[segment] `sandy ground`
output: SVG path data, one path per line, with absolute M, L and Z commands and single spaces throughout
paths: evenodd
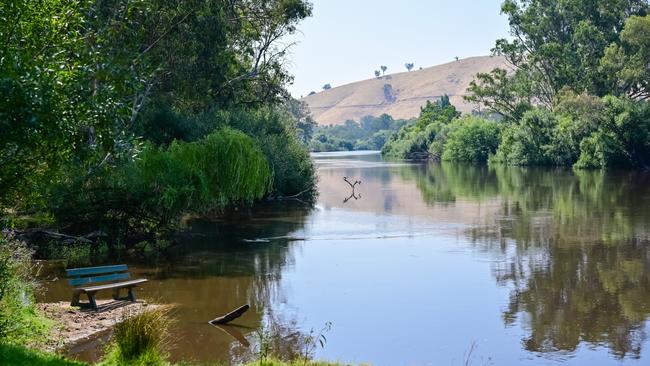
M 41 303 L 36 305 L 46 316 L 54 321 L 55 325 L 52 331 L 52 337 L 48 342 L 46 348 L 53 351 L 59 349 L 66 348 L 74 344 L 87 340 L 100 333 L 108 330 L 118 323 L 123 320 L 126 314 L 136 314 L 141 311 L 160 307 L 162 305 L 150 304 L 144 301 L 131 302 L 129 301 L 97 300 L 97 310 L 85 308 L 71 307 L 69 302 L 47 303 Z

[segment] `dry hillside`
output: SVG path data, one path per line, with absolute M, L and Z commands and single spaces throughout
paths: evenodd
M 308 104 L 318 125 L 340 124 L 349 119 L 358 120 L 362 117 L 368 115 L 378 116 L 384 113 L 388 114 L 395 118 L 411 118 L 419 115 L 420 107 L 425 104 L 427 100 L 435 100 L 445 94 L 449 95 L 452 103 L 462 112 L 470 112 L 474 107 L 464 102 L 462 98 L 469 84 L 477 73 L 490 71 L 496 67 L 505 67 L 503 58 L 485 56 L 469 58 L 419 70 L 388 75 L 379 79 L 371 79 L 340 86 L 301 99 Z

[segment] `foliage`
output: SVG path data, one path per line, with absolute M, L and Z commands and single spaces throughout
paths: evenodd
M 22 242 L 16 239 L 10 231 L 1 231 L 0 236 L 0 344 L 8 343 L 12 344 L 39 343 L 47 332 L 49 323 L 38 314 L 34 306 L 33 292 L 35 287 L 32 277 L 32 273 L 35 269 L 32 263 L 32 251 Z
M 500 127 L 496 122 L 490 121 L 475 117 L 467 117 L 455 120 L 452 124 L 451 130 L 447 135 L 442 156 L 442 160 L 455 161 L 478 162 L 487 162 L 489 156 L 493 155 L 497 149 L 500 137 Z
M 322 88 L 324 90 L 328 90 L 332 88 L 331 84 L 327 83 L 328 84 L 324 84 Z
M 187 212 L 202 213 L 220 210 L 231 204 L 250 202 L 261 197 L 270 190 L 272 182 L 272 173 L 267 160 L 260 148 L 254 145 L 254 141 L 243 133 L 229 128 L 223 128 L 196 142 L 174 142 L 168 147 L 147 146 L 141 154 L 139 159 L 118 169 L 104 172 L 93 179 L 67 182 L 54 190 L 50 195 L 50 208 L 60 222 L 78 226 L 108 225 L 112 223 L 113 227 L 104 227 L 111 232 L 148 223 L 160 229 L 166 229 Z
M 317 128 L 311 142 L 310 147 L 312 151 L 333 151 L 366 150 L 380 150 L 394 131 L 399 130 L 402 126 L 407 125 L 411 121 L 403 120 L 395 120 L 387 114 L 383 114 L 379 117 L 367 116 L 361 118 L 360 123 L 350 120 L 341 125 L 337 125 L 325 126 Z
M 448 96 L 443 96 L 441 99 L 433 103 L 429 102 L 422 108 L 418 120 L 413 124 L 402 127 L 400 130 L 393 134 L 382 150 L 383 155 L 395 158 L 410 159 L 429 158 L 429 148 L 439 134 L 449 123 L 460 115 L 457 111 L 454 106 L 450 104 Z
M 66 359 L 58 355 L 25 348 L 15 345 L 11 345 L 0 343 L 0 364 L 10 366 L 32 365 L 39 366 L 84 366 L 88 364 L 80 362 Z
M 650 165 L 650 105 L 646 103 L 638 103 L 625 98 L 619 98 L 608 96 L 602 99 L 603 112 L 594 131 L 580 142 L 580 156 L 575 166 L 582 168 L 635 167 L 648 169 Z
M 525 113 L 522 118 L 519 124 L 512 126 L 504 131 L 497 153 L 492 161 L 495 162 L 500 162 L 512 165 L 553 165 L 553 157 L 550 153 L 552 139 L 554 130 L 557 125 L 557 119 L 552 113 L 544 109 L 536 109 Z
M 102 364 L 107 366 L 114 365 L 164 365 L 166 356 L 165 352 L 169 341 L 167 332 L 170 325 L 170 320 L 165 309 L 158 308 L 151 310 L 147 310 L 134 314 L 126 309 L 121 321 L 115 325 L 111 344 L 108 355 Z
M 215 128 L 199 131 L 189 123 L 199 115 L 212 110 L 253 110 L 267 107 L 290 108 L 282 105 L 289 97 L 283 86 L 292 79 L 283 66 L 287 46 L 278 42 L 283 36 L 295 32 L 298 22 L 311 14 L 311 4 L 303 0 L 245 1 L 201 0 L 184 1 L 104 0 L 100 1 L 20 0 L 0 4 L 0 19 L 16 21 L 0 21 L 0 32 L 4 43 L 0 51 L 0 89 L 4 98 L 0 101 L 0 127 L 8 133 L 0 135 L 0 188 L 4 202 L 14 206 L 20 203 L 34 206 L 46 186 L 67 182 L 70 171 L 83 175 L 82 180 L 93 180 L 107 168 L 114 169 L 135 159 L 142 149 L 141 136 L 150 137 L 155 144 L 170 143 L 172 139 L 194 140 L 210 133 Z M 309 134 L 310 122 L 305 119 L 297 122 L 306 141 Z
M 521 110 L 532 104 L 552 108 L 556 105 L 558 93 L 565 89 L 578 93 L 586 93 L 600 97 L 610 94 L 617 96 L 627 95 L 636 98 L 647 98 L 647 42 L 648 23 L 646 14 L 650 8 L 646 0 L 600 0 L 596 1 L 574 0 L 559 2 L 506 0 L 502 6 L 502 12 L 509 17 L 512 40 L 498 39 L 492 53 L 504 56 L 515 69 L 509 73 L 502 69 L 479 75 L 469 89 L 468 101 L 479 103 L 511 120 L 518 120 L 522 115 Z
M 648 103 L 633 101 L 626 97 L 607 96 L 602 99 L 587 95 L 576 95 L 570 92 L 562 95 L 561 100 L 554 111 L 538 108 L 525 113 L 518 124 L 512 125 L 504 131 L 497 153 L 491 161 L 515 165 L 551 165 L 574 166 L 580 168 L 626 167 L 647 168 L 650 160 L 650 115 Z
M 647 100 L 650 98 L 650 69 L 646 66 L 650 56 L 650 15 L 644 16 L 631 16 L 626 22 L 625 26 L 620 35 L 620 44 L 612 44 L 605 49 L 605 54 L 600 61 L 599 70 L 603 75 L 609 76 L 608 82 L 611 88 L 618 94 L 627 93 L 631 98 Z

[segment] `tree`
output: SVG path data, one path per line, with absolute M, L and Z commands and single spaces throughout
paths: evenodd
M 377 70 L 375 70 L 374 73 L 376 78 L 380 78 L 381 74 L 381 72 Z
M 405 66 L 409 73 L 412 69 L 413 69 L 414 65 L 413 63 L 405 63 Z
M 328 83 L 326 84 L 321 88 L 324 90 L 328 90 L 332 88 L 332 86 Z
M 381 71 L 382 69 L 382 73 L 384 76 L 387 69 L 387 66 L 382 65 L 381 67 L 380 65 Z
M 289 96 L 284 86 L 291 78 L 283 65 L 288 46 L 279 42 L 282 37 L 294 32 L 299 21 L 311 13 L 311 4 L 302 0 L 255 0 L 121 1 L 116 0 L 82 1 L 39 0 L 37 6 L 30 0 L 0 1 L 0 19 L 13 21 L 0 21 L 0 100 L 0 196 L 5 197 L 18 190 L 34 195 L 41 177 L 48 184 L 63 176 L 66 168 L 75 168 L 80 175 L 89 175 L 100 168 L 124 163 L 135 158 L 143 146 L 140 137 L 145 115 L 164 105 L 169 111 L 188 117 L 216 108 L 254 108 L 279 104 Z
M 308 95 L 309 96 L 316 94 L 316 92 L 315 91 L 311 91 Z
M 611 44 L 605 51 L 605 55 L 601 60 L 599 69 L 603 74 L 612 77 L 609 81 L 613 89 L 618 89 L 619 93 L 624 93 L 635 99 L 646 100 L 650 98 L 650 69 L 649 65 L 650 55 L 650 15 L 643 16 L 633 16 L 628 19 L 620 36 L 621 44 Z
M 480 73 L 475 84 L 470 87 L 470 98 L 478 94 L 489 94 L 493 102 L 501 99 L 498 85 L 490 82 L 509 83 L 507 98 L 516 97 L 551 109 L 556 103 L 556 95 L 564 88 L 579 93 L 586 92 L 600 97 L 610 93 L 619 94 L 632 92 L 613 89 L 621 80 L 612 80 L 611 67 L 601 67 L 601 61 L 610 47 L 613 61 L 616 57 L 614 46 L 621 47 L 624 42 L 622 32 L 628 18 L 635 15 L 645 16 L 650 8 L 646 0 L 570 0 L 559 2 L 552 2 L 541 0 L 506 0 L 502 6 L 502 12 L 508 16 L 512 39 L 498 39 L 492 54 L 504 56 L 514 71 L 507 73 L 505 80 L 493 70 L 492 77 Z M 497 107 L 491 110 L 508 116 L 508 112 Z M 634 29 L 643 29 L 637 22 Z M 629 52 L 633 52 L 628 43 Z
M 454 57 L 455 61 L 459 61 L 459 57 L 457 56 Z

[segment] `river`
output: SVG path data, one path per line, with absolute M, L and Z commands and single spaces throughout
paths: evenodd
M 492 167 L 456 164 L 423 164 L 384 161 L 377 153 L 322 153 L 313 155 L 319 174 L 319 200 L 313 208 L 298 202 L 274 203 L 231 213 L 227 218 L 192 220 L 179 239 L 181 244 L 154 264 L 129 263 L 135 274 L 151 280 L 136 293 L 151 302 L 174 303 L 171 360 L 235 363 L 255 357 L 261 327 L 275 336 L 271 348 L 285 356 L 300 353 L 312 328 L 316 334 L 331 322 L 324 345 L 312 348 L 317 359 L 379 365 L 463 365 L 468 357 L 472 365 L 649 365 L 650 342 L 647 335 L 650 312 L 650 175 L 626 171 L 573 171 L 564 169 Z M 206 321 L 248 302 L 253 308 L 235 323 L 239 326 L 219 330 Z M 60 301 L 69 299 L 71 291 L 63 279 L 48 283 L 40 301 Z M 89 361 L 100 357 L 103 337 L 70 350 L 72 356 Z M 353 190 L 343 179 L 362 182 Z

